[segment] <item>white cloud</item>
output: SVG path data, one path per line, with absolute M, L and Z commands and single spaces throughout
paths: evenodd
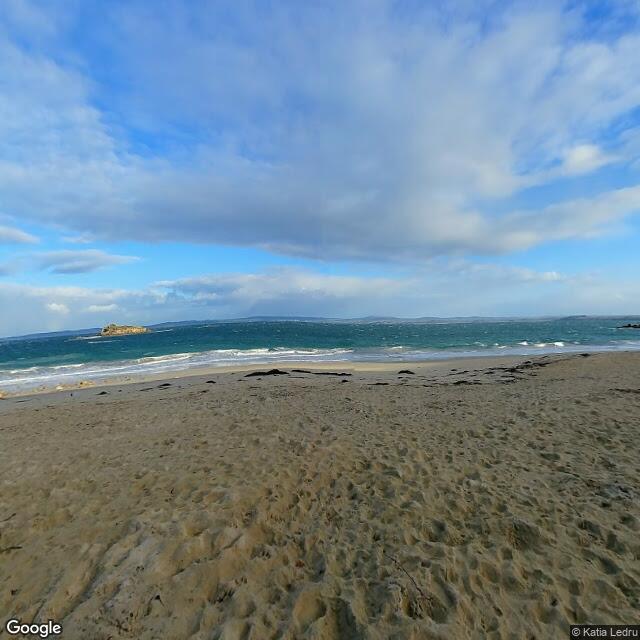
M 94 304 L 90 305 L 85 309 L 89 313 L 98 313 L 113 312 L 119 309 L 119 308 L 116 304 L 112 303 L 113 304 Z
M 110 266 L 125 264 L 137 261 L 139 257 L 110 254 L 100 250 L 82 250 L 78 251 L 63 250 L 34 254 L 33 258 L 39 268 L 49 270 L 54 273 L 63 274 L 74 274 L 92 272 Z
M 606 155 L 602 151 L 597 145 L 589 144 L 581 144 L 573 147 L 567 150 L 564 155 L 563 168 L 566 173 L 570 175 L 576 175 L 585 173 L 589 173 L 601 167 L 614 161 L 615 157 Z
M 251 274 L 230 274 L 208 275 L 161 282 L 141 290 L 113 289 L 93 289 L 77 287 L 38 287 L 0 282 L 0 335 L 14 335 L 40 331 L 101 326 L 109 322 L 140 324 L 189 319 L 209 319 L 266 315 L 289 316 L 360 317 L 371 315 L 394 316 L 500 316 L 517 314 L 535 316 L 557 314 L 636 314 L 640 287 L 637 278 L 608 278 L 599 274 L 567 275 L 551 271 L 541 272 L 525 268 L 473 263 L 460 260 L 443 264 L 434 262 L 417 274 L 382 278 L 377 277 L 332 275 L 294 269 L 281 269 Z
M 19 229 L 0 225 L 0 244 L 6 243 L 9 244 L 30 244 L 35 243 L 39 240 L 34 236 Z
M 399 293 L 408 283 L 391 278 L 368 278 L 338 275 L 329 275 L 295 269 L 277 269 L 267 272 L 255 274 L 228 274 L 204 276 L 156 283 L 155 288 L 167 291 L 169 296 L 185 305 L 197 307 L 210 307 L 217 317 L 226 317 L 254 315 L 308 315 L 357 314 L 357 304 L 368 300 L 383 299 Z
M 143 1 L 106 8 L 112 33 L 98 59 L 82 60 L 87 51 L 66 52 L 65 19 L 38 40 L 35 47 L 23 47 L 0 30 L 0 68 L 4 89 L 0 96 L 0 186 L 5 210 L 15 218 L 43 222 L 101 238 L 257 245 L 277 252 L 323 259 L 346 258 L 422 260 L 430 255 L 509 252 L 560 238 L 584 237 L 638 211 L 636 205 L 602 209 L 599 202 L 624 198 L 615 190 L 579 207 L 553 200 L 533 211 L 505 213 L 504 200 L 526 188 L 565 174 L 585 174 L 622 157 L 599 144 L 606 132 L 613 146 L 624 119 L 640 105 L 640 35 L 632 29 L 588 29 L 579 12 L 557 3 L 494 6 L 491 15 L 482 9 L 417 8 L 408 18 L 388 3 L 275 6 L 267 13 L 251 1 L 223 11 L 215 5 L 185 5 L 170 0 L 152 13 Z M 115 86 L 101 86 L 102 66 L 129 79 Z M 19 21 L 26 34 L 36 19 L 25 14 Z M 562 219 L 562 233 L 549 220 L 550 211 Z M 82 23 L 89 40 L 95 25 Z M 108 103 L 108 115 L 94 106 Z M 599 215 L 582 215 L 595 207 Z
M 0 335 L 19 335 L 33 332 L 92 327 L 114 321 L 120 321 L 128 323 L 153 322 L 155 318 L 171 312 L 170 306 L 163 304 L 166 298 L 165 294 L 155 291 L 140 291 L 121 289 L 94 289 L 72 286 L 41 287 L 0 281 Z M 103 311 L 97 311 L 95 307 L 103 307 Z M 112 305 L 118 306 L 112 310 Z
M 84 234 L 69 236 L 63 236 L 60 241 L 70 244 L 89 244 L 94 243 L 96 239 L 92 235 L 87 233 L 82 233 Z
M 56 314 L 62 314 L 66 315 L 70 312 L 69 308 L 66 304 L 60 303 L 52 302 L 46 304 L 46 308 L 50 311 Z
M 499 244 L 502 240 L 508 244 L 509 249 L 525 249 L 545 241 L 592 237 L 605 233 L 613 228 L 615 223 L 640 210 L 640 185 L 603 193 L 592 198 L 583 198 L 550 205 L 534 211 L 523 210 L 512 213 L 504 217 L 502 223 L 503 237 L 496 240 Z M 486 238 L 487 245 L 491 246 L 491 238 Z M 499 250 L 500 245 L 496 244 L 495 249 Z
M 89 250 L 65 250 L 31 253 L 17 254 L 0 266 L 0 275 L 6 275 L 35 269 L 40 270 L 46 270 L 56 274 L 72 275 L 92 272 L 113 266 L 133 263 L 141 259 L 135 256 L 130 256 L 113 254 L 100 250 L 93 249 Z

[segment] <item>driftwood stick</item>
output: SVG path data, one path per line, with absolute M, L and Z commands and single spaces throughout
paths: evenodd
M 405 574 L 411 581 L 416 590 L 420 595 L 423 599 L 427 600 L 428 597 L 422 590 L 418 585 L 413 577 L 396 558 L 387 553 L 383 551 L 383 554 L 390 558 Z
M 23 547 L 19 545 L 16 545 L 7 547 L 3 548 L 0 548 L 0 554 L 2 554 L 10 552 L 14 550 L 19 550 L 23 548 Z

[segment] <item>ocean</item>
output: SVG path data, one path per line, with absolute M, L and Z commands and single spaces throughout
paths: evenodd
M 289 362 L 419 361 L 465 356 L 520 355 L 640 349 L 640 330 L 619 328 L 622 324 L 639 322 L 637 317 L 572 317 L 566 318 L 525 320 L 329 321 L 285 320 L 217 321 L 155 326 L 148 334 L 114 337 L 100 337 L 97 330 L 90 330 L 0 339 L 0 391 L 16 391 L 117 377 L 168 373 L 179 370 L 231 365 L 266 364 L 275 366 Z

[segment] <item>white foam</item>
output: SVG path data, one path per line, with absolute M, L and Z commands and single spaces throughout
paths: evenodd
M 95 381 L 124 376 L 156 375 L 184 369 L 221 366 L 237 364 L 260 364 L 272 362 L 295 361 L 334 361 L 347 360 L 354 351 L 350 349 L 319 349 L 256 348 L 247 350 L 230 349 L 214 350 L 202 352 L 189 352 L 145 357 L 129 360 L 68 364 L 46 367 L 32 367 L 28 369 L 15 369 L 4 372 L 0 370 L 0 388 L 13 390 L 40 387 L 50 388 L 62 384 L 72 384 L 82 380 L 91 380 Z
M 194 355 L 194 352 L 184 352 L 182 353 L 169 354 L 160 356 L 147 356 L 139 358 L 134 361 L 143 364 L 149 362 L 177 361 L 184 360 Z
M 254 364 L 258 365 L 302 361 L 334 362 L 357 361 L 363 362 L 390 361 L 420 361 L 439 360 L 454 357 L 472 357 L 492 355 L 522 355 L 559 352 L 608 351 L 640 349 L 640 341 L 614 341 L 605 345 L 569 344 L 559 340 L 551 342 L 539 342 L 532 345 L 525 341 L 510 345 L 494 343 L 492 347 L 426 348 L 411 349 L 403 346 L 381 347 L 356 350 L 349 348 L 278 348 L 223 349 L 200 352 L 187 352 L 154 356 L 150 355 L 135 359 L 104 362 L 74 363 L 51 366 L 34 366 L 23 369 L 0 370 L 0 390 L 22 390 L 36 388 L 53 388 L 59 384 L 74 384 L 82 380 L 98 381 L 113 378 L 132 378 L 148 375 L 162 375 L 171 372 L 209 367 Z

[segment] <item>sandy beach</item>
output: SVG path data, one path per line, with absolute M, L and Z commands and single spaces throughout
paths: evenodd
M 10 619 L 61 623 L 63 639 L 348 639 L 567 638 L 570 623 L 640 623 L 640 353 L 621 353 L 359 367 L 327 366 L 315 369 L 287 364 L 278 376 L 237 369 L 176 378 L 1 399 L 0 411 L 0 626 Z

